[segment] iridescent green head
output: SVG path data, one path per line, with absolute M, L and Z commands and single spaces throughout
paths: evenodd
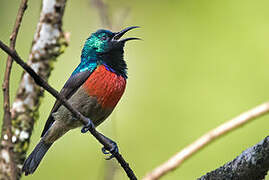
M 123 48 L 126 41 L 138 39 L 140 38 L 130 38 L 120 39 L 125 33 L 132 29 L 137 28 L 139 28 L 137 26 L 133 26 L 131 27 L 126 28 L 119 32 L 110 32 L 112 31 L 102 29 L 97 31 L 90 36 L 86 41 L 83 48 L 82 54 L 83 56 L 88 55 L 94 55 L 95 53 L 97 54 L 108 53 L 112 51 L 117 51 L 122 50 L 122 54 L 123 52 Z
M 123 55 L 124 51 L 123 50 L 125 43 L 126 42 L 130 40 L 137 40 L 140 38 L 134 38 L 134 37 L 122 39 L 120 39 L 124 34 L 132 29 L 137 28 L 139 27 L 137 26 L 133 26 L 124 29 L 119 32 L 112 32 L 108 30 L 101 29 L 91 35 L 86 41 L 83 48 L 81 56 L 81 67 L 83 64 L 83 67 L 88 68 L 93 65 L 96 66 L 99 64 L 104 64 L 107 68 L 109 70 L 114 72 L 127 78 L 127 71 L 126 73 L 127 67 L 125 60 L 124 62 Z
M 84 48 L 87 48 L 89 50 L 93 50 L 94 52 L 101 53 L 107 51 L 105 50 L 109 48 L 109 39 L 111 39 L 114 35 L 114 33 L 108 30 L 101 29 L 94 33 L 87 39 L 85 43 Z

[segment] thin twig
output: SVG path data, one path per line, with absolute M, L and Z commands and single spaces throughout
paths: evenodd
M 130 8 L 124 8 L 120 11 L 117 11 L 117 14 L 116 13 L 112 13 L 112 14 L 113 15 L 109 16 L 109 8 L 108 3 L 106 3 L 102 0 L 91 0 L 91 2 L 95 7 L 97 10 L 99 14 L 99 16 L 101 20 L 102 26 L 106 28 L 112 29 L 116 29 L 122 25 L 127 17 L 128 17 L 130 10 Z M 116 16 L 117 15 L 119 15 L 117 19 Z M 111 16 L 112 18 L 110 18 Z
M 90 0 L 90 1 L 97 10 L 99 14 L 99 17 L 102 23 L 103 28 L 104 27 L 108 27 L 106 28 L 112 29 L 112 27 L 119 29 L 121 27 L 119 26 L 114 26 L 112 19 L 114 18 L 109 18 L 109 12 L 110 6 L 102 0 Z M 122 24 L 123 24 L 123 21 L 121 21 L 117 23 Z M 114 161 L 112 161 L 107 161 L 111 163 L 112 162 Z M 114 166 L 112 169 L 116 169 Z M 112 122 L 115 123 L 115 121 Z
M 16 163 L 13 158 L 14 157 L 13 152 L 11 139 L 12 133 L 12 128 L 10 108 L 10 96 L 9 92 L 10 82 L 10 77 L 13 61 L 12 59 L 9 55 L 6 61 L 6 67 L 4 77 L 4 81 L 2 86 L 4 99 L 4 114 L 2 127 L 1 136 L 1 152 L 0 157 L 1 155 L 0 161 L 2 161 L 1 164 L 0 171 L 1 177 L 11 178 L 12 179 L 16 179 L 18 173 L 16 172 L 20 169 L 18 169 Z M 14 50 L 18 33 L 22 20 L 25 11 L 27 7 L 27 1 L 29 0 L 21 0 L 20 6 L 17 15 L 13 30 L 10 36 L 10 49 Z M 6 162 L 4 158 L 2 157 L 4 153 L 8 153 L 10 158 L 11 157 L 9 162 Z
M 102 0 L 90 0 L 91 4 L 94 6 L 97 11 L 98 12 L 101 23 L 104 28 L 112 29 L 113 24 L 112 22 L 112 18 L 110 18 L 108 14 L 109 14 L 109 7 L 107 3 L 106 3 Z M 105 161 L 105 165 L 103 174 L 104 176 L 104 180 L 109 179 L 109 180 L 113 180 L 115 172 L 119 167 L 116 163 L 115 161 Z M 111 125 L 115 125 L 115 120 L 113 120 L 112 122 L 113 124 Z M 114 114 L 116 113 L 114 110 Z
M 144 180 L 156 180 L 163 176 L 167 173 L 177 168 L 187 159 L 203 148 L 217 138 L 247 123 L 256 118 L 266 114 L 269 112 L 269 102 L 267 102 L 257 106 L 250 110 L 241 114 L 238 116 L 210 131 L 179 152 L 173 156 L 168 160 L 147 174 L 143 179 Z
M 69 111 L 85 125 L 86 125 L 90 124 L 91 120 L 82 115 L 78 110 L 74 109 L 71 105 L 66 99 L 65 97 L 60 94 L 53 88 L 43 79 L 38 75 L 36 74 L 34 70 L 23 61 L 18 55 L 16 51 L 12 50 L 8 47 L 1 41 L 0 42 L 0 48 L 3 50 L 13 58 L 25 71 L 29 73 L 29 74 L 39 86 L 43 87 L 46 90 L 62 103 Z M 130 179 L 135 180 L 137 179 L 129 165 L 120 154 L 118 151 L 112 153 L 114 156 L 118 161 L 123 168 Z M 104 149 L 112 149 L 112 144 L 103 136 L 92 126 L 90 126 L 89 130 L 92 135 L 106 148 Z
M 105 27 L 111 29 L 116 28 L 114 29 L 119 29 L 119 28 L 123 23 L 128 14 L 130 9 L 125 8 L 124 14 L 121 14 L 121 20 L 120 18 L 117 22 L 117 26 L 115 26 L 113 19 L 115 16 L 115 14 L 113 12 L 111 16 L 110 15 L 109 17 L 109 12 L 110 6 L 102 0 L 91 0 L 91 2 L 95 7 L 97 10 L 99 14 L 100 19 L 103 27 Z M 116 166 L 115 161 L 106 161 L 107 165 L 105 166 L 104 179 L 110 179 L 110 180 L 114 179 L 114 173 L 115 175 L 117 168 L 118 170 L 118 166 Z M 114 125 L 115 121 L 112 121 L 113 125 Z M 109 18 L 111 17 L 113 18 Z
M 91 0 L 93 5 L 95 6 L 98 11 L 100 19 L 101 19 L 102 25 L 103 26 L 110 29 L 112 28 L 112 23 L 110 18 L 109 17 L 109 13 L 107 4 L 104 3 L 103 0 Z
M 102 172 L 102 176 L 103 180 L 114 180 L 115 177 L 118 169 L 119 169 L 119 165 L 118 167 L 115 161 L 106 161 L 105 165 L 104 166 L 104 172 Z
M 125 7 L 117 11 L 118 13 L 114 15 L 114 19 L 113 19 L 115 23 L 114 22 L 113 27 L 121 27 L 128 17 L 130 13 L 131 9 L 130 7 Z
M 27 63 L 41 77 L 47 81 L 53 68 L 53 63 L 64 51 L 68 44 L 68 40 L 62 29 L 62 19 L 64 12 L 66 0 L 59 0 L 55 1 L 47 0 L 42 0 L 42 5 L 39 19 L 33 40 L 32 45 Z M 11 114 L 12 127 L 11 132 L 12 134 L 10 138 L 12 142 L 13 157 L 11 157 L 16 163 L 18 169 L 20 170 L 25 159 L 27 151 L 29 147 L 32 133 L 34 125 L 38 118 L 38 112 L 44 92 L 44 90 L 37 85 L 35 83 L 28 73 L 23 72 L 19 84 L 15 97 L 10 110 Z M 18 171 L 18 179 L 21 175 L 21 171 Z M 7 157 L 5 152 L 2 157 Z M 5 134 L 2 136 L 6 137 L 8 135 Z M 1 173 L 0 178 L 1 180 Z

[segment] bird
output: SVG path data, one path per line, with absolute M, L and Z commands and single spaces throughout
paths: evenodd
M 132 40 L 138 40 L 141 38 L 131 37 L 122 39 L 121 37 L 127 32 L 138 27 L 139 26 L 130 26 L 118 32 L 113 32 L 109 30 L 101 29 L 91 34 L 84 44 L 81 54 L 80 62 L 64 85 L 60 92 L 61 95 L 65 97 L 72 106 L 85 116 L 89 118 L 95 127 L 99 125 L 111 114 L 125 91 L 127 76 L 127 65 L 124 59 L 124 47 L 126 42 Z M 61 104 L 59 100 L 56 100 L 43 129 L 40 141 L 25 161 L 22 168 L 22 171 L 26 176 L 34 173 L 43 158 L 54 142 L 70 130 L 83 126 L 84 125 L 65 107 Z M 84 126 L 81 131 L 83 132 L 87 131 L 87 127 Z

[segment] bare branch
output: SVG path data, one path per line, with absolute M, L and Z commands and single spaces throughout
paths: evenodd
M 104 172 L 103 174 L 104 180 L 113 180 L 115 178 L 116 174 L 119 169 L 119 168 L 115 162 L 116 161 L 106 161 L 105 166 Z
M 72 108 L 71 104 L 67 101 L 65 97 L 60 94 L 53 88 L 43 79 L 29 66 L 19 57 L 16 51 L 12 50 L 5 45 L 1 40 L 0 42 L 0 48 L 3 50 L 13 58 L 25 71 L 29 73 L 29 74 L 39 86 L 43 87 L 46 90 L 62 103 L 73 115 L 81 121 L 83 125 L 93 124 L 90 119 L 84 116 L 77 110 L 73 108 Z M 117 152 L 112 152 L 112 154 L 118 161 L 125 171 L 127 175 L 131 180 L 135 180 L 137 179 L 129 165 L 124 159 L 119 152 L 115 151 Z M 98 132 L 93 125 L 89 127 L 90 134 L 91 133 L 105 148 L 106 149 L 112 149 L 113 145 L 110 141 Z
M 99 15 L 101 19 L 102 25 L 103 26 L 110 29 L 112 28 L 112 23 L 110 18 L 109 17 L 109 13 L 107 4 L 104 3 L 103 0 L 91 0 L 92 4 L 95 6 L 98 11 Z
M 6 68 L 4 78 L 3 86 L 2 86 L 4 98 L 4 112 L 2 128 L 1 135 L 1 143 L 0 164 L 0 172 L 1 178 L 10 179 L 17 179 L 17 175 L 19 170 L 16 165 L 16 164 L 13 160 L 14 154 L 13 154 L 11 137 L 12 135 L 12 128 L 11 130 L 12 125 L 11 121 L 10 104 L 9 86 L 10 82 L 10 75 L 13 61 L 11 57 L 9 55 L 6 62 Z M 27 7 L 27 1 L 29 0 L 22 0 L 19 8 L 13 30 L 10 36 L 10 47 L 13 51 L 14 50 L 18 33 L 22 20 L 25 11 Z
M 130 8 L 123 8 L 119 11 L 116 12 L 118 13 L 114 13 L 112 12 L 110 16 L 109 13 L 109 8 L 110 10 L 108 3 L 106 3 L 102 0 L 90 0 L 92 4 L 97 10 L 99 14 L 100 19 L 103 27 L 110 29 L 118 29 L 124 22 L 126 18 L 127 17 L 128 17 L 130 10 Z
M 103 27 L 105 27 L 111 29 L 116 28 L 118 29 L 123 23 L 128 14 L 130 9 L 125 8 L 124 14 L 120 14 L 120 16 L 121 18 L 116 21 L 117 23 L 117 25 L 116 25 L 112 22 L 115 22 L 113 18 L 117 14 L 112 13 L 113 17 L 112 15 L 110 19 L 109 12 L 110 6 L 102 0 L 90 0 L 90 1 L 97 10 L 99 14 L 100 19 Z M 104 179 L 108 179 L 112 180 L 113 179 L 116 172 L 119 168 L 120 167 L 116 166 L 115 161 L 106 161 L 104 173 Z M 114 124 L 115 122 L 116 121 L 111 122 Z
M 107 28 L 112 29 L 113 24 L 111 18 L 109 18 L 109 6 L 106 4 L 105 4 L 103 0 L 90 0 L 90 1 L 94 7 L 95 7 L 98 12 L 100 20 L 101 20 L 102 26 Z M 114 175 L 116 171 L 119 167 L 116 165 L 115 161 L 105 161 L 104 172 L 104 179 L 114 180 Z M 112 121 L 112 123 L 115 123 L 115 121 Z
M 177 168 L 187 159 L 217 138 L 218 138 L 227 133 L 247 123 L 256 118 L 266 114 L 269 112 L 269 102 L 266 102 L 248 111 L 243 113 L 227 122 L 210 131 L 182 150 L 173 156 L 168 160 L 164 163 L 159 166 L 149 173 L 142 179 L 145 180 L 154 180 L 158 179 L 163 176 L 167 173 Z
M 23 72 L 21 80 L 13 105 L 10 112 L 12 121 L 11 135 L 7 136 L 8 135 L 2 131 L 2 137 L 10 142 L 10 148 L 13 152 L 13 156 L 11 157 L 4 151 L 1 157 L 2 159 L 7 158 L 12 159 L 15 163 L 18 170 L 17 174 L 18 179 L 21 174 L 21 168 L 25 158 L 33 128 L 35 120 L 38 119 L 38 111 L 40 103 L 40 100 L 43 95 L 44 90 L 35 84 L 31 77 L 27 73 Z M 32 45 L 28 63 L 35 71 L 38 75 L 47 80 L 53 67 L 53 62 L 63 51 L 67 45 L 67 41 L 62 29 L 62 18 L 65 8 L 66 0 L 59 0 L 55 1 L 47 0 L 43 0 L 41 12 L 39 21 Z
M 234 161 L 229 162 L 223 166 L 209 173 L 208 173 L 197 180 L 221 180 L 228 179 L 241 180 L 239 179 L 248 180 L 263 180 L 265 177 L 269 169 L 269 136 L 266 137 L 266 138 L 257 144 L 250 148 L 246 150 L 233 160 Z
M 117 14 L 114 14 L 114 18 L 113 21 L 114 19 L 113 23 L 114 21 L 113 28 L 115 28 L 116 29 L 122 26 L 126 20 L 130 13 L 131 9 L 130 7 L 125 7 L 117 11 Z

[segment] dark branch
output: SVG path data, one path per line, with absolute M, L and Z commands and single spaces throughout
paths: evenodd
M 35 73 L 35 71 L 24 62 L 19 56 L 15 50 L 12 50 L 8 47 L 1 41 L 0 42 L 0 48 L 3 50 L 13 58 L 24 70 L 30 74 L 30 75 L 38 85 L 42 87 L 51 94 L 63 104 L 69 111 L 85 125 L 89 124 L 91 120 L 82 115 L 80 112 L 73 108 L 72 107 L 70 103 L 66 100 L 66 98 L 61 95 L 44 80 L 39 76 Z M 130 179 L 135 180 L 137 179 L 129 165 L 124 159 L 118 152 L 113 153 L 113 154 L 123 168 Z M 110 149 L 112 148 L 112 144 L 99 133 L 95 128 L 96 127 L 91 127 L 89 130 L 92 135 L 106 148 L 104 149 Z
M 232 161 L 217 169 L 213 171 L 208 173 L 197 180 L 260 180 L 264 179 L 269 169 L 269 136 L 266 137 L 266 138 L 259 143 L 250 148 L 246 150 Z
M 10 162 L 5 162 L 3 157 L 1 157 L 1 166 L 0 171 L 1 177 L 8 177 L 12 179 L 17 179 L 17 175 L 19 170 L 13 157 L 14 157 L 11 143 L 12 129 L 11 117 L 10 108 L 10 96 L 9 91 L 10 81 L 10 77 L 13 61 L 12 59 L 9 55 L 6 62 L 6 70 L 5 70 L 3 86 L 2 85 L 4 100 L 4 114 L 2 127 L 1 136 L 1 150 L 3 150 L 9 153 L 10 158 Z M 19 8 L 15 23 L 13 29 L 13 30 L 10 36 L 10 49 L 14 51 L 18 33 L 22 20 L 25 11 L 27 7 L 27 1 L 29 0 L 22 0 Z

